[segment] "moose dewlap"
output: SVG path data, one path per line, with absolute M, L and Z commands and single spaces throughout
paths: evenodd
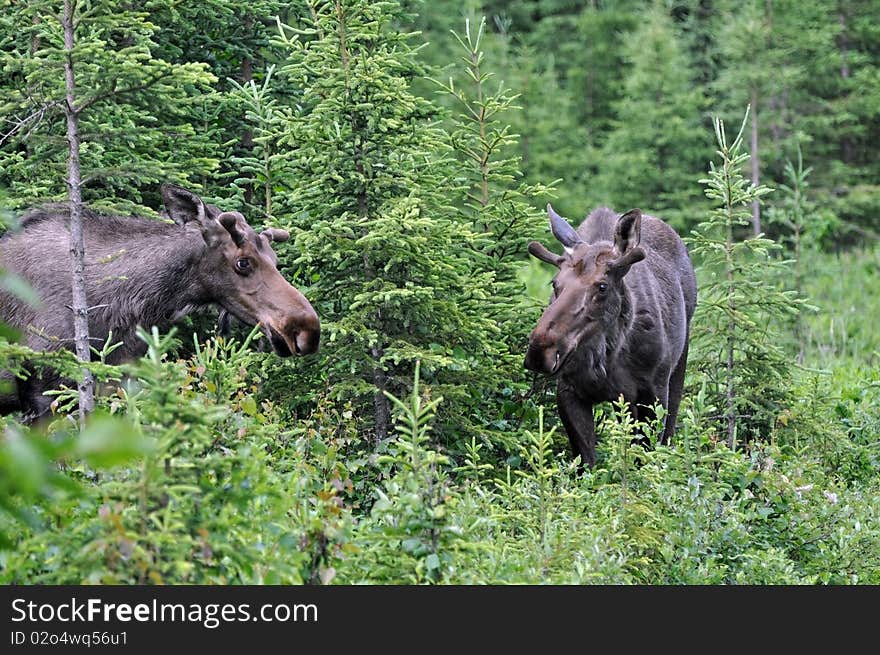
M 624 397 L 638 420 L 651 420 L 651 406 L 658 402 L 666 409 L 663 443 L 672 437 L 681 399 L 687 358 L 690 322 L 696 305 L 696 280 L 686 247 L 676 232 L 661 220 L 635 209 L 619 215 L 607 208 L 595 209 L 576 230 L 548 205 L 551 232 L 565 249 L 559 256 L 536 241 L 528 244 L 531 255 L 558 268 L 550 302 L 530 336 L 525 367 L 557 378 L 557 408 L 575 454 L 588 466 L 594 465 L 596 438 L 592 405 Z

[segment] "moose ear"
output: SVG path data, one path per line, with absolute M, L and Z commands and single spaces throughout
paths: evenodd
M 642 213 L 640 209 L 631 209 L 619 217 L 615 230 L 614 245 L 616 252 L 620 255 L 624 255 L 629 250 L 637 246 L 640 242 Z
M 223 212 L 216 219 L 229 234 L 236 245 L 240 247 L 244 243 L 246 238 L 244 233 L 241 228 L 239 221 L 244 222 L 244 218 L 239 212 Z
M 192 221 L 204 222 L 206 215 L 205 205 L 200 197 L 187 189 L 171 184 L 162 184 L 161 189 L 163 200 L 169 217 L 176 223 L 182 226 Z
M 619 218 L 615 229 L 614 244 L 616 259 L 610 263 L 610 267 L 619 277 L 625 275 L 633 264 L 642 260 L 647 256 L 644 249 L 639 246 L 641 229 L 642 212 L 638 209 L 632 209 L 625 213 Z
M 567 248 L 571 248 L 582 241 L 580 237 L 572 226 L 562 217 L 555 212 L 549 202 L 547 206 L 547 211 L 553 235 Z
M 264 236 L 271 242 L 286 242 L 289 238 L 289 233 L 285 230 L 278 228 L 266 228 L 260 234 Z
M 565 258 L 550 251 L 542 244 L 536 241 L 531 241 L 528 245 L 528 250 L 530 254 L 540 260 L 558 267 L 561 265 Z

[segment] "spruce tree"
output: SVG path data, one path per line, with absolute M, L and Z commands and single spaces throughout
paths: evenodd
M 204 102 L 215 79 L 202 64 L 176 64 L 153 56 L 156 28 L 147 12 L 106 0 L 72 5 L 75 43 L 71 56 L 76 91 L 75 106 L 81 143 L 82 200 L 98 207 L 115 198 L 118 209 L 157 204 L 143 199 L 144 187 L 156 189 L 159 183 L 171 179 L 182 182 L 200 178 L 216 168 L 221 152 L 206 145 L 208 137 L 192 122 L 192 109 Z M 40 201 L 66 198 L 65 175 L 68 145 L 65 135 L 65 52 L 62 25 L 62 3 L 50 0 L 36 0 L 27 3 L 5 2 L 0 5 L 0 67 L 4 72 L 0 93 L 3 119 L 0 128 L 0 185 L 8 187 L 10 200 L 18 208 Z
M 461 218 L 469 223 L 472 230 L 481 236 L 477 251 L 486 258 L 482 266 L 496 278 L 492 296 L 497 301 L 495 305 L 486 308 L 486 312 L 501 324 L 503 333 L 511 337 L 522 336 L 522 326 L 514 327 L 523 313 L 511 310 L 510 300 L 522 289 L 517 277 L 527 251 L 527 243 L 544 231 L 546 219 L 542 211 L 533 206 L 534 199 L 548 196 L 554 189 L 542 184 L 528 185 L 522 181 L 522 163 L 516 149 L 519 139 L 505 119 L 516 111 L 519 98 L 501 81 L 497 83 L 485 59 L 481 44 L 485 28 L 485 18 L 476 25 L 467 20 L 463 34 L 455 33 L 465 74 L 460 76 L 464 81 L 456 85 L 452 77 L 446 82 L 438 82 L 442 93 L 456 99 L 448 143 L 460 162 L 461 173 L 467 185 L 461 209 Z
M 719 45 L 717 37 L 721 23 L 725 20 L 724 14 L 716 10 L 716 0 L 685 0 L 676 4 L 673 10 L 673 16 L 680 25 L 684 44 L 688 51 L 692 65 L 692 77 L 694 84 L 707 89 L 714 81 L 717 76 L 720 65 Z
M 378 442 L 387 437 L 391 416 L 386 391 L 399 396 L 411 380 L 415 363 L 420 360 L 423 380 L 446 399 L 446 423 L 465 419 L 463 405 L 481 397 L 483 378 L 492 379 L 492 339 L 498 336 L 500 328 L 484 315 L 484 304 L 493 285 L 492 275 L 474 264 L 477 238 L 448 205 L 449 190 L 457 188 L 431 103 L 411 93 L 412 80 L 422 74 L 410 36 L 394 27 L 405 18 L 399 3 L 338 0 L 312 3 L 296 28 L 284 28 L 290 56 L 279 72 L 303 92 L 279 145 L 289 148 L 293 188 L 284 201 L 298 210 L 296 239 L 282 253 L 282 262 L 308 276 L 312 285 L 306 290 L 322 319 L 322 349 L 311 367 L 303 367 L 303 386 L 314 388 L 321 378 L 334 399 L 351 400 Z
M 593 126 L 578 120 L 581 105 L 561 82 L 560 62 L 555 56 L 542 53 L 529 46 L 513 48 L 506 71 L 499 70 L 496 59 L 486 56 L 493 72 L 508 86 L 518 91 L 516 106 L 500 115 L 500 121 L 509 122 L 514 132 L 519 156 L 515 158 L 515 164 L 522 172 L 522 180 L 529 185 L 553 185 L 553 205 L 569 216 L 584 212 L 585 192 L 592 177 L 596 151 L 588 146 L 593 136 Z M 542 195 L 531 195 L 530 203 L 540 208 Z M 543 217 L 541 223 L 542 233 L 547 224 Z
M 491 403 L 502 410 L 493 421 L 491 430 L 496 440 L 513 449 L 512 429 L 516 423 L 514 413 L 522 413 L 521 402 L 511 403 L 517 390 L 523 394 L 529 391 L 522 361 L 529 335 L 539 316 L 539 308 L 526 296 L 522 276 L 529 241 L 541 237 L 546 229 L 546 214 L 534 206 L 555 191 L 545 184 L 528 184 L 523 179 L 523 162 L 518 153 L 519 138 L 508 121 L 517 118 L 522 121 L 523 115 L 516 103 L 521 100 L 494 73 L 494 62 L 487 59 L 483 46 L 485 23 L 485 18 L 476 24 L 466 19 L 463 33 L 453 32 L 459 46 L 459 65 L 446 82 L 437 81 L 443 98 L 454 100 L 448 142 L 458 161 L 459 179 L 466 184 L 460 203 L 459 221 L 464 221 L 479 238 L 473 256 L 475 272 L 482 272 L 491 283 L 480 313 L 500 329 L 496 350 L 484 354 L 494 359 L 494 375 L 486 380 L 485 403 L 479 414 L 489 415 Z
M 91 360 L 88 320 L 89 305 L 84 282 L 85 260 L 82 211 L 84 200 L 116 195 L 111 191 L 121 191 L 132 200 L 138 198 L 136 187 L 145 181 L 161 182 L 161 170 L 172 171 L 176 153 L 187 154 L 172 145 L 173 135 L 157 127 L 153 110 L 164 107 L 174 117 L 174 103 L 184 97 L 175 84 L 202 84 L 210 80 L 199 66 L 178 67 L 151 58 L 153 28 L 145 13 L 120 9 L 112 2 L 81 3 L 71 0 L 60 3 L 43 1 L 11 5 L 2 17 L 2 28 L 14 28 L 3 42 L 0 61 L 11 74 L 12 83 L 0 89 L 0 95 L 8 113 L 3 128 L 4 149 L 0 150 L 0 184 L 8 185 L 19 204 L 48 199 L 65 198 L 69 213 L 69 233 L 72 262 L 72 304 L 75 350 L 82 362 Z M 80 422 L 93 407 L 94 380 L 88 369 L 83 369 L 78 385 Z M 166 104 L 156 103 L 164 90 Z
M 239 149 L 240 154 L 235 154 L 231 157 L 233 182 L 235 186 L 243 190 L 243 201 L 250 208 L 249 216 L 271 222 L 274 216 L 293 209 L 278 206 L 278 201 L 285 196 L 276 192 L 280 186 L 289 184 L 288 180 L 293 179 L 287 148 L 279 147 L 278 135 L 283 133 L 290 118 L 289 108 L 281 102 L 275 91 L 274 66 L 270 66 L 259 85 L 253 78 L 242 84 L 232 80 L 231 103 L 245 108 L 247 147 Z
M 787 246 L 787 254 L 791 257 L 793 268 L 793 278 L 787 286 L 793 289 L 798 297 L 804 297 L 806 282 L 805 260 L 807 256 L 815 257 L 819 252 L 821 243 L 836 226 L 837 222 L 829 212 L 819 210 L 815 203 L 809 196 L 811 167 L 804 167 L 802 151 L 798 147 L 797 154 L 797 162 L 788 161 L 785 168 L 784 183 L 779 186 L 781 199 L 767 211 L 768 222 L 780 230 L 780 244 Z M 797 363 L 802 364 L 805 358 L 806 340 L 802 311 L 793 317 L 793 330 L 797 345 Z M 806 306 L 803 308 L 815 311 L 816 307 Z
M 790 116 L 794 110 L 784 100 L 798 84 L 803 72 L 801 65 L 791 57 L 792 43 L 799 36 L 784 21 L 786 14 L 770 3 L 757 0 L 745 2 L 730 2 L 726 8 L 732 18 L 723 25 L 719 40 L 723 66 L 716 81 L 716 89 L 721 102 L 735 116 L 745 104 L 751 106 L 751 119 L 749 137 L 749 162 L 751 183 L 755 186 L 760 185 L 765 170 L 771 162 L 769 153 L 780 146 L 791 121 Z M 760 204 L 756 198 L 751 205 L 753 234 L 758 235 L 763 231 L 760 212 Z
M 166 0 L 153 0 L 150 4 L 150 19 L 160 28 L 154 36 L 157 46 L 153 51 L 155 57 L 178 63 L 202 63 L 216 77 L 213 97 L 192 107 L 193 122 L 208 137 L 207 144 L 212 150 L 205 153 L 223 157 L 211 178 L 232 182 L 226 193 L 233 192 L 238 195 L 240 209 L 250 218 L 265 214 L 268 203 L 271 212 L 271 187 L 282 180 L 274 170 L 266 181 L 266 160 L 272 145 L 260 141 L 259 126 L 263 120 L 273 120 L 267 116 L 254 117 L 254 113 L 279 111 L 285 104 L 281 100 L 297 94 L 295 90 L 271 80 L 273 67 L 284 55 L 274 42 L 279 21 L 296 12 L 296 4 L 277 0 L 223 0 L 219 2 L 170 2 Z
M 678 47 L 678 36 L 663 3 L 655 3 L 647 12 L 641 25 L 627 40 L 626 52 L 632 65 L 624 82 L 624 94 L 615 105 L 617 117 L 602 150 L 601 163 L 593 192 L 593 203 L 607 204 L 622 211 L 632 207 L 641 207 L 680 228 L 690 224 L 701 203 L 694 184 L 710 151 L 702 125 L 705 102 L 700 90 L 692 88 L 690 68 L 686 56 Z
M 590 3 L 578 14 L 575 36 L 572 43 L 561 42 L 552 29 L 540 28 L 530 43 L 539 52 L 553 53 L 561 76 L 561 84 L 571 97 L 576 121 L 588 132 L 588 139 L 583 143 L 592 148 L 600 148 L 612 130 L 616 103 L 623 99 L 625 91 L 621 81 L 630 66 L 627 44 L 639 24 L 638 11 L 643 3 L 626 0 L 612 3 Z M 583 148 L 582 142 L 569 143 L 569 148 Z M 594 164 L 597 170 L 603 165 L 598 155 Z
M 700 283 L 700 294 L 694 319 L 690 368 L 715 396 L 715 406 L 723 408 L 721 420 L 729 447 L 733 448 L 736 442 L 766 433 L 780 411 L 789 400 L 791 366 L 782 345 L 781 322 L 796 314 L 803 302 L 794 291 L 781 289 L 780 280 L 790 273 L 790 262 L 777 257 L 780 246 L 764 236 L 742 238 L 750 224 L 752 203 L 771 191 L 767 186 L 753 186 L 741 173 L 749 155 L 743 150 L 743 136 L 748 120 L 747 111 L 740 130 L 733 142 L 728 141 L 723 121 L 717 118 L 714 122 L 719 162 L 710 162 L 709 177 L 700 181 L 706 185 L 705 194 L 715 204 L 707 219 L 699 224 L 687 241 L 692 256 L 698 263 L 697 272 Z
M 841 219 L 880 232 L 880 168 L 874 145 L 880 135 L 880 79 L 880 51 L 876 46 L 880 39 L 876 3 L 853 0 L 830 3 L 819 0 L 805 0 L 788 7 L 791 38 L 791 58 L 802 66 L 803 74 L 790 95 L 795 109 L 790 115 L 792 136 L 807 146 L 813 170 L 812 183 L 818 201 L 833 208 Z M 778 178 L 787 178 L 785 156 L 779 152 L 775 172 Z M 792 153 L 794 148 L 787 143 L 785 153 Z

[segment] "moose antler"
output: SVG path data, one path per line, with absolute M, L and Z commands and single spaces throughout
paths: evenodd
M 288 240 L 290 235 L 287 231 L 279 228 L 266 228 L 260 233 L 271 241 L 276 242 L 284 242 Z

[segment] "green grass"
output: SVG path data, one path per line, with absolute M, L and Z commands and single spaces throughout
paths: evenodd
M 880 365 L 880 248 L 875 247 L 836 254 L 811 254 L 805 263 L 805 290 L 812 303 L 818 307 L 818 311 L 805 317 L 806 362 L 810 365 L 833 369 L 845 359 L 873 369 Z

